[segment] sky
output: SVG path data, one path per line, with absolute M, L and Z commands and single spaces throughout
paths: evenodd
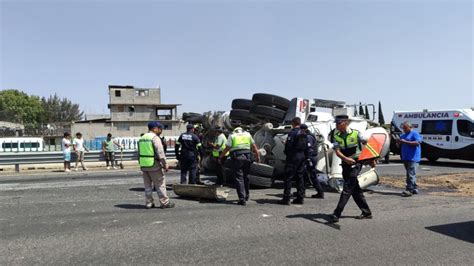
M 163 104 L 181 104 L 179 112 L 199 112 L 230 109 L 232 98 L 251 98 L 253 93 L 268 93 L 290 98 L 296 97 L 337 100 L 349 103 L 382 103 L 385 120 L 390 119 L 394 110 L 412 110 L 474 107 L 473 70 L 473 2 L 469 0 L 437 1 L 418 0 L 322 1 L 136 1 L 86 0 L 16 1 L 0 0 L 0 79 L 1 89 L 18 89 L 34 95 L 47 96 L 56 93 L 75 102 L 88 114 L 108 113 L 108 84 L 151 88 L 161 86 Z

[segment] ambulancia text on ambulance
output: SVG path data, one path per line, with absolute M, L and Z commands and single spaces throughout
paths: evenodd
M 420 133 L 423 139 L 421 148 L 422 150 L 422 157 L 426 158 L 431 161 L 435 161 L 439 158 L 474 160 L 474 108 L 469 109 L 432 110 L 414 111 L 395 111 L 391 123 L 391 132 L 392 140 L 391 151 L 396 154 L 399 154 L 399 150 L 394 144 L 397 137 L 402 134 L 401 123 L 406 122 L 411 124 L 414 130 Z

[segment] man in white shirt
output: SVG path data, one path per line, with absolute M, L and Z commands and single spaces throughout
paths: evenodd
M 76 165 L 74 170 L 77 171 L 78 171 L 79 161 L 84 171 L 89 169 L 84 165 L 84 152 L 86 151 L 88 152 L 89 151 L 87 147 L 85 147 L 84 142 L 83 138 L 82 140 L 82 135 L 79 131 L 77 134 L 76 132 L 76 137 L 73 141 L 73 147 L 75 152 L 77 156 L 76 159 Z

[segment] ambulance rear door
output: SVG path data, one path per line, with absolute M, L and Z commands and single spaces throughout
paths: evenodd
M 456 119 L 455 127 L 456 127 L 453 145 L 456 150 L 458 150 L 460 160 L 461 159 L 474 160 L 474 122 L 468 117 L 462 115 L 458 115 Z

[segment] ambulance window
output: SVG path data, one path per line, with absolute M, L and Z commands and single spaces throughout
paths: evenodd
M 452 120 L 424 120 L 422 123 L 422 128 L 421 132 L 422 134 L 435 135 L 451 135 L 452 133 Z
M 457 123 L 457 127 L 459 135 L 467 137 L 474 137 L 474 136 L 471 135 L 471 132 L 474 132 L 474 123 L 471 122 L 466 120 L 458 120 Z

